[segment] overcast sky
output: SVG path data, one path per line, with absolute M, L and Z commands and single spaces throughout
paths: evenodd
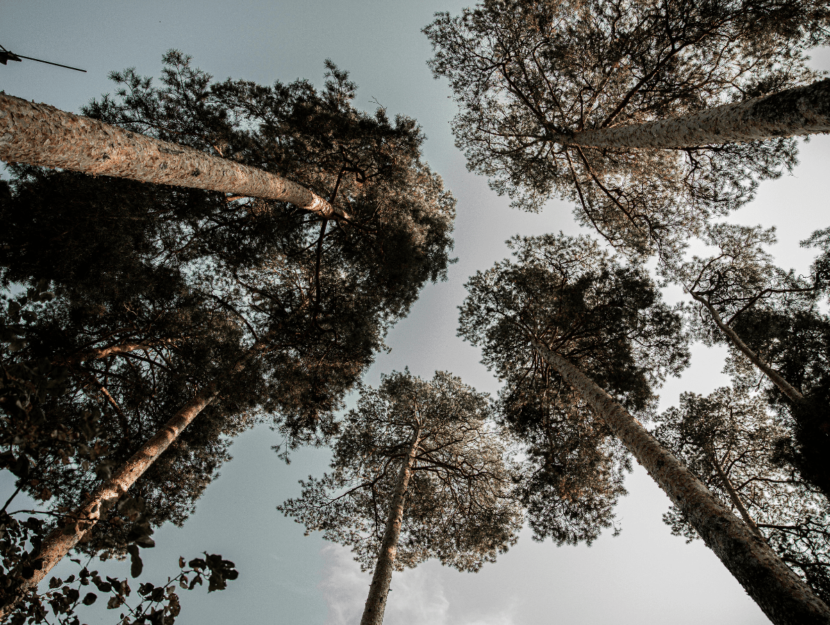
M 431 48 L 420 31 L 438 10 L 456 14 L 466 4 L 451 0 L 282 0 L 278 1 L 158 0 L 0 0 L 0 44 L 17 53 L 87 69 L 86 75 L 28 61 L 0 66 L 0 90 L 71 111 L 112 88 L 107 73 L 133 66 L 143 75 L 159 75 L 162 53 L 173 47 L 193 56 L 195 65 L 221 80 L 228 77 L 268 83 L 304 78 L 321 87 L 326 57 L 348 71 L 359 86 L 357 106 L 371 110 L 375 99 L 392 114 L 402 113 L 417 119 L 426 132 L 425 158 L 458 199 L 455 256 L 448 282 L 426 288 L 408 318 L 398 324 L 388 338 L 392 353 L 380 355 L 366 378 L 376 385 L 381 374 L 405 367 L 428 379 L 437 369 L 450 371 L 478 389 L 495 394 L 499 384 L 479 362 L 480 352 L 456 337 L 457 312 L 468 276 L 507 256 L 507 237 L 558 231 L 579 233 L 568 205 L 552 201 L 542 214 L 532 215 L 509 209 L 508 201 L 489 190 L 485 180 L 469 173 L 450 133 L 449 122 L 456 110 L 445 82 L 433 80 L 426 64 Z M 660 521 L 669 501 L 639 466 L 628 479 L 629 494 L 618 507 L 621 536 L 604 535 L 590 547 L 563 547 L 533 541 L 527 531 L 510 552 L 477 574 L 461 574 L 432 562 L 394 576 L 386 620 L 389 625 L 478 625 L 718 623 L 749 625 L 769 622 L 717 559 L 700 541 L 688 546 Z M 234 457 L 199 502 L 197 511 L 182 528 L 164 527 L 156 533 L 157 548 L 145 551 L 145 577 L 158 583 L 177 572 L 177 556 L 194 557 L 204 550 L 235 561 L 241 576 L 225 591 L 208 595 L 198 589 L 183 595 L 182 625 L 231 622 L 344 625 L 358 622 L 369 582 L 344 548 L 326 543 L 317 535 L 303 537 L 303 528 L 279 515 L 275 505 L 300 492 L 296 480 L 325 471 L 329 457 L 324 450 L 299 451 L 287 467 L 270 448 L 281 441 L 265 427 L 240 435 L 231 450 Z M 821 136 L 802 146 L 801 163 L 793 176 L 762 184 L 757 200 L 729 218 L 735 223 L 777 225 L 780 243 L 774 250 L 780 265 L 805 271 L 813 254 L 797 246 L 816 229 L 825 228 L 830 137 Z M 720 372 L 724 353 L 695 346 L 691 368 L 663 388 L 662 409 L 676 403 L 681 391 L 708 393 L 729 381 Z M 87 622 L 116 624 L 116 613 L 98 610 Z M 830 70 L 830 53 L 815 51 L 814 67 Z M 11 493 L 9 481 L 0 484 L 0 498 Z

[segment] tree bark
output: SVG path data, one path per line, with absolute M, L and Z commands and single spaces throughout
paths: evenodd
M 719 479 L 727 492 L 733 504 L 739 512 L 742 518 L 747 525 L 754 533 L 763 538 L 762 534 L 746 508 L 740 496 L 734 488 L 730 480 L 723 470 L 713 451 L 707 451 L 711 461 L 715 468 Z
M 795 88 L 741 102 L 714 107 L 697 113 L 647 123 L 584 131 L 568 135 L 554 135 L 553 140 L 562 144 L 589 147 L 624 148 L 677 148 L 758 141 L 779 137 L 825 133 L 830 132 L 830 79 L 825 79 L 807 86 Z
M 46 536 L 37 552 L 32 554 L 31 562 L 42 560 L 42 565 L 29 577 L 19 577 L 12 588 L 0 600 L 0 621 L 4 620 L 15 606 L 29 590 L 33 589 L 65 555 L 77 545 L 102 517 L 152 465 L 155 461 L 179 436 L 186 427 L 219 395 L 224 384 L 235 374 L 241 372 L 254 356 L 263 351 L 265 344 L 261 341 L 253 346 L 237 363 L 201 391 L 181 409 L 112 476 L 95 490 L 84 505 L 67 514 L 59 520 L 55 529 Z
M 830 610 L 793 571 L 786 566 L 769 546 L 711 494 L 703 484 L 612 397 L 572 364 L 540 343 L 533 341 L 534 348 L 589 404 L 653 478 L 691 523 L 694 528 L 774 624 L 779 625 L 830 625 Z
M 279 176 L 179 145 L 154 139 L 91 119 L 65 112 L 45 104 L 36 104 L 8 95 L 0 94 L 0 159 L 10 163 L 17 162 L 81 172 L 93 175 L 104 175 L 146 182 L 218 191 L 242 196 L 284 201 L 329 219 L 348 219 L 348 215 L 335 209 L 329 202 L 300 185 Z
M 420 440 L 421 431 L 420 426 L 413 437 L 409 452 L 401 467 L 396 487 L 390 507 L 389 515 L 374 571 L 369 593 L 361 620 L 360 625 L 382 625 L 397 549 L 397 545 L 400 535 L 404 509 L 405 498 Z
M 716 325 L 732 344 L 752 362 L 761 372 L 765 374 L 786 397 L 796 404 L 801 404 L 805 402 L 803 395 L 791 385 L 778 373 L 745 344 L 733 329 L 723 322 L 719 314 L 710 303 L 700 296 L 690 292 L 693 298 L 705 306 Z

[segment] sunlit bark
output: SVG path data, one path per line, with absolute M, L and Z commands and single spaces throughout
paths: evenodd
M 770 95 L 741 102 L 714 107 L 697 113 L 645 123 L 578 132 L 571 135 L 555 135 L 552 139 L 563 144 L 589 147 L 624 148 L 675 148 L 758 141 L 781 137 L 816 134 L 830 132 L 830 78 L 806 86 L 794 88 Z
M 204 153 L 194 149 L 140 135 L 99 121 L 65 112 L 45 104 L 36 104 L 8 95 L 0 94 L 0 159 L 9 163 L 17 162 L 81 172 L 93 175 L 104 175 L 146 182 L 211 190 L 242 196 L 284 201 L 329 219 L 342 219 L 348 216 L 308 189 L 279 176 Z
M 180 435 L 185 428 L 220 394 L 222 386 L 235 374 L 241 372 L 252 358 L 263 350 L 265 343 L 259 342 L 252 347 L 235 365 L 201 391 L 181 409 L 118 470 L 92 493 L 84 504 L 59 520 L 55 529 L 44 539 L 39 548 L 31 557 L 32 562 L 42 561 L 41 567 L 35 569 L 31 577 L 18 577 L 13 588 L 7 591 L 0 604 L 0 620 L 3 620 L 28 591 L 36 586 L 63 557 L 69 553 L 92 529 L 106 512 L 111 509 L 128 490 L 152 465 L 156 460 Z
M 154 341 L 138 343 L 124 343 L 102 348 L 93 349 L 65 359 L 63 363 L 76 363 L 93 361 L 117 355 L 129 353 L 138 350 L 149 349 L 163 345 L 168 345 L 176 343 L 172 340 L 163 340 L 159 341 Z
M 715 498 L 701 482 L 612 397 L 572 364 L 540 343 L 534 342 L 535 349 L 590 405 L 687 518 L 698 533 L 775 625 L 830 624 L 830 610 L 792 570 L 787 567 L 767 544 Z
M 400 469 L 398 480 L 393 496 L 381 546 L 375 566 L 373 576 L 360 625 L 378 625 L 382 624 L 395 561 L 397 552 L 397 545 L 401 531 L 406 493 L 412 472 L 419 445 L 421 432 L 420 427 L 413 437 L 409 452 Z

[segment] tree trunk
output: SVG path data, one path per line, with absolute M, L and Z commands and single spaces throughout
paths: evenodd
M 533 341 L 536 350 L 588 403 L 660 486 L 705 541 L 773 623 L 780 625 L 830 625 L 830 610 L 793 571 L 789 569 L 763 540 L 751 532 L 746 525 L 714 497 L 696 477 L 670 453 L 635 419 L 606 392 L 569 362 L 543 345 Z
M 104 175 L 146 182 L 218 191 L 241 196 L 284 201 L 329 219 L 348 219 L 348 215 L 335 209 L 325 200 L 304 187 L 278 176 L 222 158 L 212 156 L 191 148 L 154 139 L 91 119 L 65 112 L 45 104 L 36 104 L 11 96 L 0 94 L 0 159 L 10 163 L 17 162 L 81 172 L 93 175 Z
M 419 427 L 412 439 L 412 443 L 408 454 L 400 469 L 398 480 L 391 504 L 384 534 L 374 571 L 369 593 L 361 620 L 359 625 L 381 625 L 383 620 L 401 528 L 404 510 L 405 498 L 420 440 L 421 429 Z
M 825 133 L 830 132 L 830 78 L 809 85 L 782 91 L 775 94 L 711 108 L 697 113 L 647 123 L 578 132 L 571 135 L 555 135 L 552 140 L 563 144 L 590 147 L 623 148 L 676 148 L 758 141 L 779 137 Z
M 801 404 L 805 401 L 803 395 L 791 385 L 776 371 L 771 367 L 743 342 L 736 332 L 722 321 L 721 317 L 711 304 L 698 295 L 690 292 L 693 298 L 705 306 L 716 325 L 732 344 L 752 362 L 761 372 L 765 374 L 786 397 L 796 404 Z
M 181 433 L 219 394 L 223 385 L 235 374 L 243 370 L 252 357 L 264 350 L 264 342 L 260 341 L 253 346 L 235 365 L 202 390 L 180 410 L 113 475 L 95 490 L 84 505 L 67 514 L 57 522 L 57 526 L 43 541 L 38 551 L 31 556 L 32 563 L 42 559 L 42 564 L 29 578 L 21 577 L 15 580 L 15 584 L 0 601 L 0 621 L 4 620 L 14 607 L 30 589 L 34 588 L 65 555 L 76 546 L 101 518 L 152 465 L 159 456 L 178 438 Z
M 707 451 L 711 461 L 715 468 L 719 479 L 733 504 L 739 512 L 742 518 L 746 524 L 754 533 L 763 538 L 762 534 L 746 508 L 740 496 L 734 488 L 730 480 L 723 470 L 713 451 Z

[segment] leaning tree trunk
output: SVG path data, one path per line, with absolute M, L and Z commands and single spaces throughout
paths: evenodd
M 786 566 L 768 545 L 710 493 L 703 483 L 657 441 L 646 429 L 606 392 L 572 364 L 543 345 L 534 341 L 534 348 L 589 404 L 648 472 L 687 519 L 772 622 L 778 625 L 830 625 L 830 610 L 793 571 Z
M 705 307 L 716 325 L 731 344 L 752 362 L 794 405 L 793 419 L 802 431 L 796 433 L 795 439 L 800 444 L 802 451 L 800 458 L 790 461 L 801 473 L 803 477 L 819 488 L 826 497 L 830 500 L 830 473 L 823 469 L 830 446 L 830 420 L 827 416 L 826 406 L 815 407 L 794 387 L 785 380 L 783 376 L 762 359 L 759 355 L 747 346 L 738 334 L 722 320 L 716 309 L 704 298 L 690 291 L 693 298 Z M 819 419 L 817 424 L 813 419 Z
M 99 121 L 65 112 L 45 104 L 36 104 L 0 93 L 0 159 L 7 162 L 17 162 L 81 172 L 94 175 L 98 174 L 146 182 L 219 191 L 239 195 L 287 202 L 330 219 L 348 219 L 348 215 L 333 208 L 330 203 L 302 186 L 278 176 L 222 158 L 212 156 L 191 148 L 137 134 Z
M 830 132 L 830 78 L 812 84 L 741 102 L 714 107 L 697 113 L 647 123 L 584 131 L 568 135 L 555 135 L 552 140 L 568 145 L 591 147 L 620 148 L 676 148 L 767 140 L 772 138 Z
M 731 481 L 724 471 L 713 450 L 707 450 L 706 452 L 710 460 L 716 471 L 718 478 L 733 504 L 740 514 L 747 526 L 756 534 L 763 538 L 763 536 L 754 520 L 749 513 L 740 496 L 733 486 Z
M 369 593 L 361 620 L 360 625 L 382 625 L 397 549 L 397 544 L 399 539 L 403 517 L 405 498 L 420 440 L 420 426 L 413 437 L 409 452 L 403 463 L 399 472 L 398 481 L 393 495 L 385 530 L 374 571 Z
M 260 341 L 253 346 L 237 363 L 201 391 L 181 409 L 114 474 L 94 491 L 84 505 L 67 514 L 59 520 L 56 527 L 42 542 L 39 549 L 29 557 L 31 562 L 42 561 L 42 565 L 34 570 L 30 577 L 18 576 L 0 601 L 0 621 L 4 620 L 19 601 L 45 577 L 54 566 L 88 534 L 101 518 L 152 465 L 159 456 L 179 437 L 182 432 L 219 394 L 229 378 L 243 370 L 252 357 L 264 350 L 264 342 Z
M 702 297 L 690 291 L 691 296 L 705 307 L 716 325 L 726 338 L 760 370 L 789 400 L 796 404 L 801 404 L 805 402 L 804 396 L 784 379 L 781 375 L 745 344 L 738 334 L 722 320 L 716 309 Z

